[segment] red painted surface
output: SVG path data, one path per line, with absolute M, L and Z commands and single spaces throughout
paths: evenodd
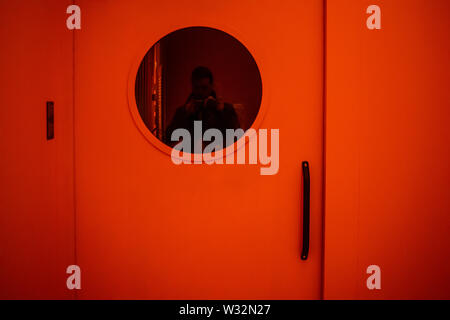
M 78 262 L 84 271 L 81 298 L 294 298 L 320 298 L 320 283 L 322 192 L 322 3 L 317 1 L 257 2 L 227 1 L 167 2 L 151 3 L 147 1 L 115 1 L 106 7 L 99 2 L 79 1 L 84 13 L 83 31 L 76 33 L 76 114 L 77 248 Z M 246 45 L 260 68 L 263 84 L 262 112 L 256 121 L 255 127 L 279 128 L 281 133 L 280 170 L 276 176 L 260 176 L 259 166 L 205 165 L 174 165 L 168 155 L 157 148 L 142 135 L 130 114 L 129 103 L 134 111 L 134 101 L 129 99 L 128 87 L 134 89 L 133 65 L 138 64 L 149 47 L 167 33 L 180 28 L 197 25 L 209 26 L 227 32 Z M 310 259 L 306 262 L 300 261 L 301 195 L 301 160 L 310 160 L 312 180 L 312 242 Z
M 66 267 L 74 262 L 73 164 L 72 73 L 72 32 L 65 27 L 65 10 L 71 1 L 0 1 L 0 39 L 2 46 L 0 53 L 0 250 L 0 299 L 31 298 L 71 298 L 74 294 L 66 289 Z M 55 139 L 46 141 L 46 101 L 55 101 Z
M 76 262 L 82 269 L 82 290 L 78 292 L 78 298 L 280 298 L 295 299 L 323 297 L 333 299 L 449 298 L 449 172 L 448 45 L 448 0 L 376 0 L 382 11 L 382 30 L 368 31 L 365 24 L 368 1 L 327 1 L 326 98 L 326 197 L 322 200 L 323 136 L 323 22 L 322 1 L 168 1 L 151 4 L 147 1 L 76 1 L 82 7 L 82 29 L 74 33 L 65 27 L 66 11 L 69 1 L 1 2 L 0 101 L 0 298 L 74 298 L 74 293 L 66 290 L 66 267 Z M 211 26 L 233 35 L 249 49 L 260 68 L 263 84 L 263 100 L 254 128 L 280 128 L 280 172 L 274 176 L 260 176 L 259 166 L 194 165 L 174 166 L 166 152 L 170 152 L 139 123 L 133 99 L 133 75 L 148 48 L 166 34 L 177 29 L 197 25 Z M 310 260 L 300 261 L 301 217 L 301 163 L 307 159 L 311 165 L 312 224 Z M 45 102 L 55 101 L 55 140 L 46 141 Z M 381 267 L 381 290 L 368 291 L 366 268 L 373 263 Z M 325 252 L 322 251 L 322 204 L 325 200 Z M 325 258 L 322 283 L 322 254 Z
M 327 80 L 326 166 L 325 298 L 386 299 L 449 298 L 450 278 L 449 260 L 450 200 L 450 154 L 448 146 L 450 141 L 448 77 L 450 73 L 448 36 L 449 22 L 447 15 L 450 5 L 448 1 L 405 1 L 346 1 L 328 0 Z M 382 8 L 382 30 L 370 31 L 365 26 L 365 9 L 374 2 Z M 366 269 L 371 263 L 381 267 L 381 290 L 368 290 L 366 286 Z

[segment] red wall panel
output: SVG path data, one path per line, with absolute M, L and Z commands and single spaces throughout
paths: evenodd
M 73 137 L 72 42 L 72 32 L 65 27 L 66 9 L 70 1 L 0 1 L 0 39 L 2 46 L 0 53 L 0 232 L 0 298 L 55 298 L 59 299 L 70 298 L 74 294 L 66 289 L 66 267 L 74 262 L 73 179 Z M 46 100 L 55 102 L 55 139 L 46 141 Z
M 448 232 L 450 228 L 450 171 L 447 166 L 450 162 L 449 92 L 447 88 L 450 74 L 448 32 L 450 26 L 447 16 L 450 6 L 447 0 L 379 1 L 345 1 L 329 0 L 327 8 L 327 64 L 326 135 L 325 298 L 361 298 L 365 299 L 396 298 L 449 298 L 450 274 L 448 253 L 450 248 Z M 381 7 L 382 30 L 368 30 L 366 8 L 375 3 Z M 373 264 L 381 266 L 381 290 L 368 290 L 366 268 Z

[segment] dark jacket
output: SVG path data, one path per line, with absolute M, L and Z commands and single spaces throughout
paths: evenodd
M 188 112 L 186 109 L 186 105 L 182 106 L 177 109 L 173 118 L 166 130 L 166 143 L 171 146 L 179 143 L 171 141 L 171 136 L 173 131 L 179 128 L 184 128 L 190 132 L 192 141 L 194 138 L 194 121 L 202 121 L 202 135 L 207 129 L 214 128 L 220 130 L 224 139 L 223 146 L 225 146 L 226 129 L 237 129 L 241 127 L 235 110 L 232 104 L 224 103 L 223 108 L 217 108 L 216 101 L 208 101 L 205 107 L 196 108 L 194 112 Z

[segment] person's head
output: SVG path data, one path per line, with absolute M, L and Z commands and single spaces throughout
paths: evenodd
M 192 73 L 191 79 L 192 85 L 192 94 L 195 99 L 205 99 L 213 94 L 213 76 L 211 71 L 207 67 L 199 66 L 194 69 Z

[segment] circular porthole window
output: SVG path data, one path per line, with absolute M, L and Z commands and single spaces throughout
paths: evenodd
M 135 86 L 135 98 L 140 117 L 147 128 L 155 137 L 170 147 L 175 147 L 179 140 L 174 133 L 177 129 L 183 129 L 193 137 L 200 129 L 202 133 L 210 129 L 218 129 L 224 137 L 223 146 L 227 146 L 231 143 L 225 139 L 227 129 L 241 130 L 245 131 L 252 126 L 257 116 L 261 104 L 262 92 L 261 76 L 257 64 L 245 46 L 232 36 L 220 30 L 204 27 L 190 27 L 175 31 L 165 36 L 152 46 L 141 61 L 136 77 Z

